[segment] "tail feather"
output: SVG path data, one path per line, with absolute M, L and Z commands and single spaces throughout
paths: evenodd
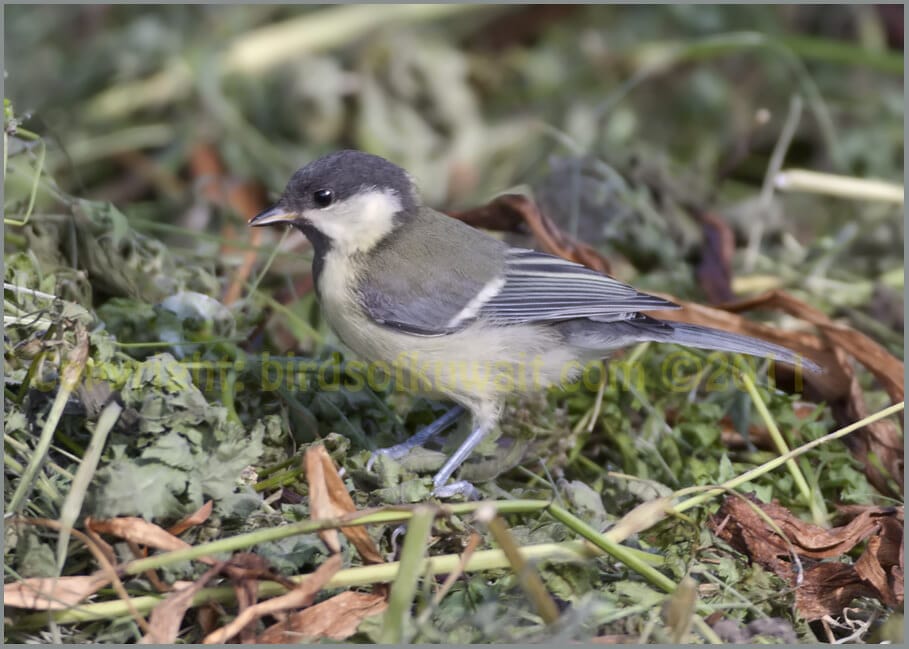
M 697 325 L 662 321 L 672 329 L 669 335 L 654 336 L 653 339 L 703 349 L 745 354 L 762 358 L 769 358 L 799 367 L 803 367 L 814 373 L 822 373 L 823 369 L 811 360 L 785 347 L 751 337 Z
M 690 347 L 749 355 L 754 357 L 771 359 L 806 369 L 814 373 L 823 373 L 824 369 L 809 359 L 783 346 L 746 336 L 704 326 L 656 319 L 641 313 L 635 313 L 622 320 L 590 318 L 569 320 L 556 325 L 567 341 L 588 356 L 593 358 L 613 350 L 639 342 L 648 341 L 677 344 Z

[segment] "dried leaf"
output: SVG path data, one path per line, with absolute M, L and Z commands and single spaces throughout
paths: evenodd
M 213 509 L 213 500 L 209 500 L 195 512 L 185 517 L 167 530 L 172 535 L 177 536 L 190 528 L 201 524 L 208 520 L 212 513 Z
M 519 194 L 505 194 L 494 199 L 486 205 L 462 212 L 449 212 L 448 214 L 473 226 L 496 230 L 514 230 L 523 221 L 537 240 L 546 251 L 574 262 L 583 264 L 600 272 L 610 273 L 610 263 L 592 247 L 577 241 L 559 229 L 553 221 L 542 214 L 532 199 Z
M 866 507 L 845 525 L 828 530 L 801 520 L 776 503 L 764 504 L 751 499 L 778 527 L 787 538 L 778 535 L 750 505 L 741 499 L 729 497 L 711 521 L 711 530 L 756 562 L 792 584 L 795 589 L 797 608 L 806 619 L 813 620 L 829 615 L 837 615 L 857 596 L 873 597 L 890 606 L 902 605 L 903 545 L 903 507 Z M 816 560 L 846 558 L 846 554 L 867 538 L 869 542 L 856 564 L 834 561 L 820 562 Z M 792 551 L 800 557 L 803 572 L 792 562 Z
M 220 571 L 224 564 L 222 563 L 211 568 L 194 582 L 172 593 L 152 610 L 149 622 L 150 632 L 143 636 L 139 643 L 143 644 L 173 644 L 176 640 L 185 613 L 191 607 L 195 595 Z
M 206 199 L 217 205 L 228 207 L 245 219 L 250 218 L 266 207 L 265 193 L 261 184 L 254 182 L 238 182 L 230 178 L 216 146 L 209 142 L 200 142 L 192 150 L 190 160 L 192 174 L 200 183 Z M 252 247 L 243 252 L 242 262 L 235 272 L 224 294 L 223 303 L 230 306 L 240 298 L 246 282 L 252 272 L 257 256 L 257 248 L 262 237 L 262 230 L 258 229 L 253 231 L 249 236 Z M 236 254 L 237 250 L 230 246 L 229 242 L 237 238 L 236 227 L 232 221 L 227 220 L 221 234 L 224 244 L 219 252 L 222 256 Z
M 325 450 L 321 445 L 308 448 L 304 457 L 305 472 L 309 490 L 309 501 L 311 516 L 313 520 L 338 517 L 339 513 L 331 499 L 324 473 L 324 466 L 318 449 Z M 340 553 L 340 543 L 337 529 L 325 529 L 317 533 L 332 554 Z
M 834 563 L 821 563 L 806 571 L 803 582 L 796 590 L 796 607 L 804 618 L 810 621 L 817 620 L 829 615 L 837 616 L 857 597 L 881 597 L 879 592 L 871 586 L 857 577 L 854 567 L 846 564 L 833 562 Z
M 732 261 L 735 250 L 735 236 L 729 224 L 715 213 L 698 209 L 697 214 L 702 226 L 703 242 L 701 250 L 701 258 L 696 270 L 698 281 L 711 303 L 718 304 L 728 302 L 735 299 L 731 284 L 732 280 Z
M 316 445 L 307 450 L 305 457 L 306 474 L 310 490 L 310 508 L 314 520 L 339 517 L 356 512 L 356 508 L 330 456 L 322 445 Z M 341 531 L 354 546 L 366 564 L 385 563 L 375 544 L 364 526 L 340 527 Z M 333 552 L 341 551 L 337 541 L 337 534 L 333 529 L 324 532 L 334 532 L 334 536 L 326 533 L 322 538 Z M 334 547 L 325 539 L 333 539 Z
M 697 584 L 690 576 L 686 576 L 679 584 L 676 590 L 667 601 L 664 607 L 664 620 L 671 633 L 672 642 L 676 644 L 683 643 L 690 630 L 696 609 L 698 598 Z
M 293 614 L 283 621 L 273 625 L 267 629 L 255 641 L 264 644 L 274 644 L 297 643 L 325 638 L 337 641 L 343 641 L 355 633 L 359 625 L 365 618 L 382 614 L 387 607 L 387 600 L 382 594 L 348 591 L 339 594 L 314 606 Z
M 760 308 L 772 308 L 804 320 L 818 327 L 829 341 L 855 358 L 869 370 L 887 391 L 893 401 L 901 401 L 904 396 L 904 364 L 877 343 L 861 332 L 833 321 L 823 312 L 780 290 L 773 290 L 752 298 L 724 307 L 732 312 L 749 311 Z
M 259 584 L 259 578 L 265 576 L 272 570 L 265 559 L 249 552 L 239 552 L 231 558 L 232 569 L 230 574 L 237 604 L 238 613 L 242 615 L 244 611 L 255 605 L 258 600 Z M 254 632 L 249 623 L 239 631 L 241 643 L 245 644 L 251 642 L 254 636 Z
M 157 525 L 137 517 L 122 517 L 98 520 L 87 517 L 85 521 L 86 527 L 99 534 L 110 534 L 132 542 L 168 551 L 189 548 L 190 544 L 178 538 Z
M 668 512 L 672 509 L 673 497 L 657 497 L 639 504 L 626 514 L 610 528 L 610 535 L 616 542 L 620 542 L 642 531 L 650 528 L 667 517 Z
M 872 584 L 882 596 L 882 600 L 887 606 L 894 607 L 901 606 L 903 601 L 904 548 L 903 523 L 892 518 L 879 520 L 881 528 L 880 533 L 870 538 L 866 550 L 859 558 L 855 565 L 856 574 L 864 581 Z
M 264 616 L 292 609 L 309 606 L 312 602 L 316 595 L 341 567 L 341 554 L 333 554 L 313 573 L 293 590 L 283 595 L 252 606 L 244 610 L 230 623 L 205 637 L 203 643 L 208 644 L 219 644 L 227 641 L 236 635 L 252 622 Z
M 819 395 L 830 404 L 835 418 L 840 425 L 846 425 L 866 417 L 869 413 L 865 402 L 864 391 L 859 384 L 849 357 L 854 358 L 870 372 L 887 392 L 893 402 L 904 400 L 904 364 L 880 345 L 861 332 L 833 321 L 824 313 L 781 291 L 769 291 L 759 296 L 727 307 L 734 311 L 762 308 L 773 308 L 802 319 L 816 326 L 834 353 L 835 366 L 846 380 L 845 390 Z M 870 481 L 880 492 L 902 496 L 904 474 L 903 469 L 904 441 L 901 433 L 892 421 L 882 420 L 868 425 L 844 439 L 863 466 Z M 897 494 L 888 483 L 895 480 L 899 487 Z M 873 455 L 885 471 L 880 470 L 875 462 L 868 461 Z
M 41 610 L 61 610 L 77 605 L 109 583 L 110 579 L 103 570 L 86 576 L 40 577 L 26 579 L 21 581 L 4 584 L 4 606 Z

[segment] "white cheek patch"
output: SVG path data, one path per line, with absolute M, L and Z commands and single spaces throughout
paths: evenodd
M 362 250 L 369 250 L 394 228 L 394 215 L 402 209 L 401 201 L 393 191 L 375 189 L 359 193 L 355 196 L 322 209 L 307 210 L 301 215 L 330 239 L 334 248 L 347 254 Z

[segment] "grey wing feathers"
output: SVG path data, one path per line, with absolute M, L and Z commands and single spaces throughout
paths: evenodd
M 506 245 L 461 222 L 425 208 L 412 216 L 406 227 L 399 227 L 374 249 L 370 256 L 369 272 L 362 272 L 357 284 L 359 300 L 366 314 L 379 324 L 415 335 L 436 336 L 453 332 L 468 321 L 467 317 L 459 317 L 489 282 L 504 274 Z M 471 263 L 464 263 L 463 246 L 474 251 Z
M 478 309 L 476 316 L 504 324 L 514 324 L 536 322 L 552 322 L 569 319 L 594 317 L 600 320 L 622 320 L 641 310 L 676 309 L 678 305 L 658 297 L 639 292 L 630 286 L 578 264 L 536 251 L 512 248 L 508 250 L 505 267 L 505 281 L 501 289 Z

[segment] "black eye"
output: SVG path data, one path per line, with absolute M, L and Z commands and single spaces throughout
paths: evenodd
M 329 207 L 333 200 L 333 192 L 328 189 L 321 189 L 313 192 L 313 199 L 316 205 L 321 208 Z

